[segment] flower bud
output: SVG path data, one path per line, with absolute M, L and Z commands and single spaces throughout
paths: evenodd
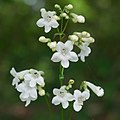
M 38 92 L 40 96 L 44 96 L 45 94 L 45 90 L 43 89 L 39 86 L 38 87 L 38 91 L 40 92 Z
M 75 35 L 69 35 L 69 37 L 68 38 L 74 42 L 78 41 L 78 37 Z
M 60 5 L 56 4 L 55 5 L 54 7 L 60 9 L 61 9 Z
M 56 15 L 54 15 L 55 20 L 60 20 L 60 17 Z
M 71 4 L 68 5 L 64 7 L 69 10 L 73 9 L 73 5 Z
M 81 32 L 75 32 L 72 34 L 76 35 L 81 38 L 82 34 L 81 36 Z
M 75 81 L 72 79 L 70 79 L 69 82 L 69 84 L 72 84 L 70 85 L 74 84 Z
M 50 41 L 52 41 L 48 38 L 43 37 L 45 36 L 41 36 L 39 39 L 40 42 L 46 43 Z
M 74 13 L 69 14 L 73 17 L 72 20 L 74 23 L 80 22 L 78 23 L 84 23 L 85 21 L 85 20 L 84 16 L 75 14 L 76 13 Z
M 52 42 L 48 42 L 47 46 L 51 49 L 53 50 L 51 51 L 56 51 L 56 45 L 57 45 L 56 41 Z
M 65 13 L 61 13 L 60 16 L 62 17 L 64 17 L 69 16 Z
M 80 15 L 78 16 L 77 17 L 77 21 L 80 23 L 84 23 L 85 21 L 85 20 L 84 16 Z
M 82 34 L 82 37 L 90 37 L 90 34 L 88 32 L 84 31 L 80 34 Z

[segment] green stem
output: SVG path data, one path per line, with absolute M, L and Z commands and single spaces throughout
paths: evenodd
M 61 120 L 64 120 L 64 111 L 62 107 L 61 112 Z
M 72 120 L 72 111 L 70 107 L 69 116 L 69 120 Z
M 61 18 L 61 32 L 62 34 L 63 22 L 63 18 Z
M 62 33 L 64 33 L 64 31 L 65 31 L 69 21 L 68 19 L 63 29 Z
M 64 67 L 63 69 L 62 65 L 60 65 L 60 71 L 59 78 L 61 87 L 63 85 L 64 75 Z
M 44 97 L 49 110 L 51 120 L 53 120 L 53 115 L 52 110 L 50 104 L 46 95 Z

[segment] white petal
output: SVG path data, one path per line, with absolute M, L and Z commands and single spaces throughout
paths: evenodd
M 73 101 L 74 100 L 74 96 L 70 93 L 66 93 L 65 97 L 66 97 L 68 101 Z
M 10 73 L 14 78 L 17 74 L 17 73 L 13 67 L 10 71 Z
M 37 100 L 37 92 L 35 88 L 30 91 L 30 95 L 32 98 L 36 98 Z
M 24 99 L 28 98 L 29 96 L 28 92 L 24 92 L 20 94 L 20 98 L 21 100 Z
M 69 66 L 69 61 L 67 60 L 63 60 L 62 59 L 61 64 L 64 68 L 68 68 Z
M 30 82 L 30 87 L 35 87 L 36 86 L 36 82 L 33 78 Z
M 28 73 L 29 74 L 24 75 L 24 79 L 27 80 L 31 80 L 32 76 L 32 75 Z
M 20 79 L 24 79 L 24 76 L 27 74 L 29 74 L 29 70 L 24 70 L 22 71 L 17 73 L 18 78 Z
M 65 44 L 66 50 L 67 48 L 70 52 L 73 48 L 73 44 L 72 41 L 68 40 L 68 42 L 67 40 Z
M 47 25 L 45 25 L 45 33 L 48 33 L 51 29 L 51 27 Z
M 99 86 L 97 86 L 89 82 L 86 82 L 85 80 L 85 82 L 87 85 L 97 96 L 102 97 L 104 94 L 104 89 Z
M 55 95 L 59 95 L 60 91 L 59 89 L 55 88 L 53 90 L 53 94 Z
M 61 50 L 65 48 L 65 46 L 63 42 L 58 42 L 56 46 L 56 50 L 59 52 L 61 52 Z
M 85 100 L 88 100 L 90 96 L 90 92 L 87 88 L 86 90 L 82 92 L 82 96 L 83 95 Z
M 52 104 L 57 105 L 61 104 L 60 103 L 60 100 L 58 96 L 54 96 L 56 97 L 53 97 L 52 102 Z
M 60 53 L 59 52 L 55 52 L 52 57 L 51 60 L 54 62 L 60 62 L 61 58 L 60 60 Z
M 46 13 L 47 13 L 45 9 L 46 8 L 41 8 L 40 13 L 41 11 L 41 15 L 44 19 Z
M 31 100 L 29 98 L 26 102 L 25 107 L 26 107 L 30 104 Z
M 15 77 L 12 82 L 13 87 L 15 84 L 17 86 L 19 84 L 17 83 L 21 81 L 16 77 Z
M 81 105 L 77 102 L 76 101 L 73 103 L 73 107 L 76 112 L 78 112 L 82 109 L 82 105 Z
M 54 19 L 52 19 L 50 23 L 51 27 L 56 28 L 59 26 L 58 22 Z
M 83 62 L 85 62 L 85 58 L 84 54 L 80 54 L 82 53 L 78 54 L 78 58 L 79 56 L 81 60 Z
M 78 57 L 76 53 L 74 52 L 70 52 L 70 56 L 69 60 L 73 62 L 77 62 L 78 61 Z
M 45 25 L 44 20 L 42 17 L 41 19 L 39 19 L 36 23 L 38 27 L 43 27 Z
M 36 82 L 42 87 L 46 86 L 45 85 L 45 83 L 43 77 L 40 76 L 40 77 L 36 79 Z
M 69 105 L 68 101 L 62 101 L 62 106 L 65 110 Z
M 25 90 L 25 83 L 24 82 L 20 83 L 17 87 L 16 85 L 17 91 L 22 92 L 26 91 Z
M 81 97 L 81 91 L 79 90 L 74 90 L 74 96 L 76 100 L 77 100 L 80 95 Z

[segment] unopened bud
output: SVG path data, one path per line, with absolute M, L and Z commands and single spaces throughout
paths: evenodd
M 64 7 L 69 10 L 73 9 L 73 5 L 71 4 L 68 5 Z
M 56 15 L 54 15 L 55 20 L 60 20 L 60 17 Z
M 49 39 L 51 38 L 46 38 L 43 36 L 42 35 L 39 39 L 40 42 L 46 43 L 52 40 Z
M 82 34 L 82 37 L 90 37 L 90 34 L 88 32 L 84 31 L 80 34 Z
M 69 35 L 69 39 L 75 42 L 78 41 L 78 36 L 74 35 Z
M 77 17 L 77 21 L 80 23 L 84 23 L 85 21 L 85 20 L 84 16 L 80 15 L 78 16 Z
M 56 45 L 57 45 L 56 41 L 52 42 L 48 42 L 47 46 L 51 49 L 53 50 L 51 51 L 55 51 L 56 49 Z
M 54 7 L 60 9 L 61 9 L 60 5 L 56 4 L 55 5 Z
M 62 17 L 64 17 L 69 16 L 65 13 L 61 13 L 60 16 Z
M 38 87 L 38 91 L 40 92 L 38 92 L 40 96 L 44 96 L 45 94 L 45 90 L 43 89 L 39 86 Z
M 72 79 L 70 79 L 69 82 L 70 85 L 74 84 L 75 81 Z

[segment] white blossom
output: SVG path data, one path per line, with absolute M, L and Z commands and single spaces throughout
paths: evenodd
M 78 15 L 74 13 L 71 13 L 73 23 L 74 22 L 75 23 L 79 22 L 80 23 L 84 23 L 85 21 L 85 17 L 81 15 Z
M 88 44 L 84 43 L 82 43 L 79 47 L 81 51 L 80 52 L 78 55 L 79 58 L 80 56 L 81 61 L 84 62 L 85 62 L 85 57 L 90 56 L 88 55 L 92 52 L 91 51 L 90 47 L 88 47 Z
M 42 87 L 46 86 L 45 85 L 44 79 L 41 75 L 41 70 L 40 72 L 36 70 L 32 69 L 30 69 L 30 72 L 24 76 L 25 81 L 26 80 L 29 80 L 30 82 L 29 81 L 30 87 L 35 87 L 36 85 L 37 84 L 41 86 Z
M 88 98 L 89 100 L 90 94 L 90 93 L 88 89 L 86 89 L 86 90 L 82 92 L 79 90 L 75 90 L 74 93 L 74 98 L 75 102 L 73 103 L 73 107 L 76 112 L 79 112 L 82 108 L 84 100 L 85 102 Z
M 57 28 L 59 25 L 55 18 L 54 19 L 54 15 L 56 15 L 56 12 L 54 11 L 49 11 L 47 12 L 43 7 L 41 10 L 41 14 L 42 18 L 39 19 L 36 24 L 37 24 L 38 27 L 45 27 L 45 32 L 48 33 L 51 29 L 52 28 Z
M 21 101 L 26 102 L 25 106 L 28 106 L 29 105 L 31 101 L 33 101 L 37 99 L 37 92 L 36 88 L 37 90 L 36 86 L 34 87 L 30 87 L 29 82 L 31 81 L 28 80 L 26 80 L 21 83 L 15 88 L 17 88 L 17 92 L 18 91 L 21 93 L 20 96 Z
M 74 49 L 73 48 L 73 43 L 72 42 L 68 40 L 69 41 L 64 42 L 66 43 L 60 42 L 58 42 L 56 46 L 56 48 L 57 52 L 54 53 L 51 59 L 53 62 L 61 62 L 61 64 L 64 68 L 68 68 L 69 66 L 69 61 L 76 62 L 78 61 L 78 57 L 76 53 L 70 50 Z
M 67 87 L 65 86 L 63 86 L 59 89 L 55 88 L 53 89 L 53 93 L 55 96 L 54 98 L 53 96 L 52 103 L 52 104 L 57 105 L 59 105 L 61 103 L 63 108 L 65 109 L 69 106 L 69 102 L 67 101 L 73 101 L 73 99 L 74 99 L 72 94 L 66 91 L 68 90 L 64 89 Z
M 84 81 L 87 86 L 99 97 L 102 97 L 104 94 L 104 89 L 99 86 L 97 86 L 89 82 L 85 81 Z
M 13 87 L 14 85 L 17 86 L 21 79 L 24 79 L 25 74 L 28 74 L 29 72 L 29 70 L 24 70 L 20 72 L 16 72 L 16 71 L 13 67 L 10 71 L 10 73 L 14 78 L 12 82 Z

